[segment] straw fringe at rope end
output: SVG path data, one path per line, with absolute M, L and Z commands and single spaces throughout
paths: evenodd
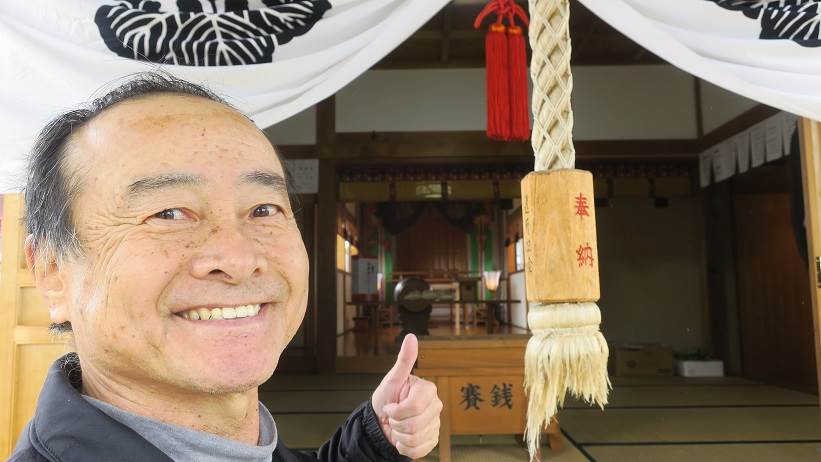
M 529 399 L 525 434 L 531 461 L 533 460 L 540 443 L 541 433 L 550 423 L 558 408 L 563 405 L 567 393 L 574 397 L 603 408 L 607 403 L 608 392 L 611 386 L 607 371 L 607 365 L 609 350 L 605 339 L 600 331 L 582 332 L 571 328 L 563 334 L 562 329 L 553 329 L 543 332 L 535 332 L 528 343 L 525 356 L 525 388 Z

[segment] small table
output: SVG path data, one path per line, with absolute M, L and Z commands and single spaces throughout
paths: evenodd
M 521 303 L 521 300 L 505 299 L 501 300 L 451 300 L 450 304 L 461 304 L 464 311 L 466 309 L 466 305 L 477 304 L 477 305 L 482 304 L 490 305 L 499 304 L 507 304 L 507 316 L 508 322 L 510 322 L 511 314 L 511 304 L 517 303 Z M 492 316 L 488 316 L 488 322 L 486 322 L 487 332 L 492 334 L 497 320 L 494 313 Z M 460 326 L 460 315 L 459 317 L 460 310 L 456 310 L 456 325 Z M 465 318 L 467 318 L 466 313 L 464 313 Z

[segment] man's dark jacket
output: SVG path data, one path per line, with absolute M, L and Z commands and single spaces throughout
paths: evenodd
M 10 462 L 80 462 L 103 461 L 144 462 L 167 462 L 171 459 L 135 432 L 108 416 L 86 401 L 80 394 L 81 375 L 78 359 L 75 354 L 69 354 L 57 360 L 50 368 L 36 408 L 35 415 L 21 434 L 17 447 L 11 457 Z M 273 462 L 301 462 L 305 461 L 350 462 L 409 461 L 406 457 L 400 455 L 384 436 L 369 400 L 359 406 L 347 419 L 336 432 L 318 451 L 309 453 L 289 450 L 280 439 L 273 454 Z

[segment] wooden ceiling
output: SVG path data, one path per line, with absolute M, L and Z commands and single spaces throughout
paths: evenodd
M 455 0 L 449 4 L 407 40 L 374 67 L 381 69 L 449 68 L 472 68 L 484 66 L 484 38 L 488 19 L 480 30 L 473 29 L 474 20 L 486 2 L 473 0 Z M 573 45 L 572 63 L 576 65 L 614 65 L 663 64 L 663 60 L 640 46 L 604 22 L 577 1 L 571 0 L 571 34 Z M 523 8 L 527 9 L 527 2 L 517 1 Z

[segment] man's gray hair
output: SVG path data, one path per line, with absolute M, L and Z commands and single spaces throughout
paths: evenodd
M 206 87 L 159 72 L 146 72 L 137 74 L 104 95 L 90 101 L 79 108 L 59 115 L 49 122 L 39 134 L 28 159 L 26 184 L 24 188 L 25 199 L 25 222 L 28 233 L 32 235 L 32 243 L 37 262 L 43 257 L 61 260 L 68 255 L 81 256 L 82 250 L 72 216 L 71 205 L 80 187 L 80 180 L 76 172 L 69 171 L 66 164 L 66 151 L 74 133 L 103 111 L 119 103 L 155 94 L 167 93 L 204 98 L 234 108 Z M 71 330 L 70 323 L 52 324 L 51 329 L 53 333 L 64 333 Z

